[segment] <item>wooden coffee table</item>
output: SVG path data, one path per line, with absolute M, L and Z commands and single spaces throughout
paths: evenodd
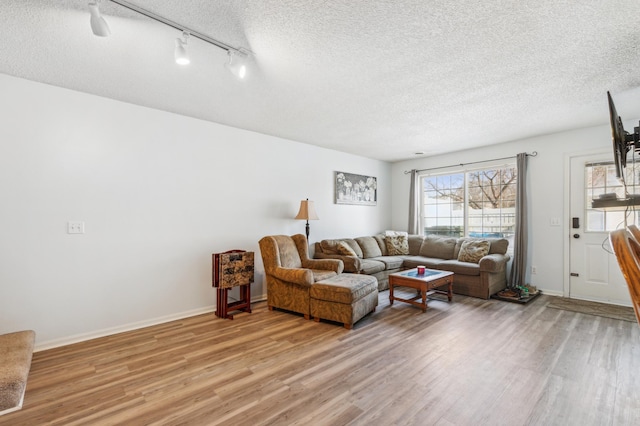
M 421 308 L 425 313 L 427 308 L 427 298 L 429 294 L 435 293 L 446 294 L 448 298 L 448 301 L 452 301 L 452 296 L 453 272 L 428 269 L 425 270 L 424 274 L 418 274 L 417 268 L 412 269 L 392 274 L 389 275 L 389 296 L 391 306 L 395 300 L 405 302 Z M 394 288 L 399 286 L 413 288 L 419 291 L 418 295 L 411 299 L 405 299 L 394 296 Z M 447 286 L 447 291 L 438 288 Z M 419 298 L 422 302 L 416 302 Z

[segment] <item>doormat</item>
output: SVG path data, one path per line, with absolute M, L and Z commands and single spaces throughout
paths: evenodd
M 576 312 L 591 315 L 627 321 L 630 322 L 637 322 L 633 308 L 603 303 L 574 299 L 558 297 L 553 297 L 547 306 L 550 308 Z
M 534 300 L 543 293 L 539 290 L 525 298 L 520 298 L 518 294 L 514 292 L 514 296 L 511 296 L 507 289 L 490 296 L 493 299 L 510 302 L 522 304 L 526 304 Z

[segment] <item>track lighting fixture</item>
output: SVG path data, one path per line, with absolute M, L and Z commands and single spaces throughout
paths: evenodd
M 234 75 L 240 79 L 246 78 L 247 68 L 244 60 L 251 52 L 245 49 L 237 48 L 224 43 L 156 14 L 127 1 L 121 0 L 108 0 L 114 3 L 178 30 L 182 31 L 183 35 L 182 39 L 176 37 L 174 54 L 176 62 L 181 65 L 185 65 L 190 63 L 190 61 L 187 50 L 188 37 L 194 37 L 215 46 L 228 52 L 229 58 L 229 62 L 225 65 Z M 99 9 L 99 5 L 102 0 L 89 0 L 89 6 L 91 17 L 90 23 L 93 33 L 97 36 L 105 37 L 110 35 L 110 30 L 108 25 L 102 16 Z
M 88 4 L 91 16 L 90 21 L 91 28 L 94 35 L 102 37 L 106 37 L 111 34 L 110 29 L 107 23 L 100 13 L 99 6 L 101 0 L 94 0 Z
M 234 52 L 236 51 L 228 51 L 229 60 L 226 64 L 226 66 L 234 76 L 235 76 L 239 79 L 244 79 L 246 75 L 247 70 L 243 58 L 242 52 Z
M 183 32 L 183 39 L 176 38 L 176 43 L 174 53 L 176 63 L 180 65 L 189 65 L 190 61 L 187 49 L 187 46 L 189 34 L 187 32 Z

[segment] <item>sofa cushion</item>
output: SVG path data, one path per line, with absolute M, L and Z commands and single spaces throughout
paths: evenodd
M 360 262 L 360 269 L 358 272 L 366 274 L 374 274 L 385 270 L 386 266 L 383 262 L 377 260 L 369 259 L 362 259 Z
M 507 239 L 499 238 L 495 239 L 487 239 L 490 243 L 490 247 L 488 255 L 489 254 L 502 254 L 502 255 L 506 254 L 508 247 L 509 243 Z
M 374 238 L 378 244 L 379 247 L 381 251 L 381 255 L 384 256 L 388 255 L 388 250 L 387 252 L 386 244 L 384 239 L 384 235 L 375 235 Z
M 340 303 L 346 304 L 350 304 L 359 300 L 373 292 L 377 292 L 378 286 L 376 278 L 368 275 L 343 273 L 334 277 L 313 284 L 310 289 L 310 297 L 314 299 Z
M 397 269 L 402 267 L 405 259 L 404 257 L 390 256 L 380 256 L 378 257 L 373 258 L 370 260 L 376 260 L 381 262 L 385 264 L 387 270 L 393 269 Z
M 470 238 L 463 237 L 457 239 L 456 244 L 454 249 L 454 253 L 452 259 L 458 259 L 459 254 L 461 246 L 463 242 L 469 239 Z
M 455 260 L 444 260 L 438 265 L 437 269 L 446 270 L 457 274 L 471 276 L 480 276 L 480 269 L 478 264 L 474 263 L 462 262 Z
M 357 257 L 362 258 L 363 258 L 363 254 L 362 250 L 358 244 L 354 239 L 349 238 L 341 240 L 345 242 L 355 251 Z
M 286 268 L 302 268 L 302 262 L 295 243 L 291 237 L 283 235 L 272 236 L 276 243 L 275 246 L 278 251 L 280 266 Z
M 479 263 L 480 259 L 489 253 L 490 243 L 485 240 L 468 240 L 462 242 L 458 258 L 460 262 Z
M 408 237 L 409 253 L 411 255 L 419 255 L 420 251 L 420 249 L 425 238 L 421 235 L 409 235 Z
M 344 256 L 357 256 L 356 252 L 352 249 L 350 245 L 344 241 L 341 241 L 337 244 L 336 249 L 337 253 Z
M 378 244 L 378 243 L 374 237 L 360 237 L 355 239 L 358 244 L 362 250 L 363 254 L 363 258 L 372 258 L 382 256 L 382 253 Z
M 458 239 L 449 237 L 443 237 L 435 235 L 427 235 L 422 243 L 419 254 L 420 256 L 444 259 L 454 259 L 454 250 Z
M 409 255 L 408 237 L 404 235 L 385 235 L 385 242 L 387 250 L 389 256 L 400 255 Z
M 339 275 L 336 272 L 328 270 L 323 270 L 311 269 L 312 275 L 313 273 L 313 278 L 314 282 L 316 282 L 330 278 L 334 276 Z
M 414 268 L 418 266 L 425 266 L 428 268 L 443 269 L 439 267 L 445 260 L 437 258 L 430 258 L 422 256 L 410 256 L 404 258 L 403 266 L 406 268 Z

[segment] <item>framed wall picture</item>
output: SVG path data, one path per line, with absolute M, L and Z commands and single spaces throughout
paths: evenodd
M 336 171 L 335 174 L 335 204 L 350 204 L 374 206 L 377 205 L 377 178 L 375 177 Z

